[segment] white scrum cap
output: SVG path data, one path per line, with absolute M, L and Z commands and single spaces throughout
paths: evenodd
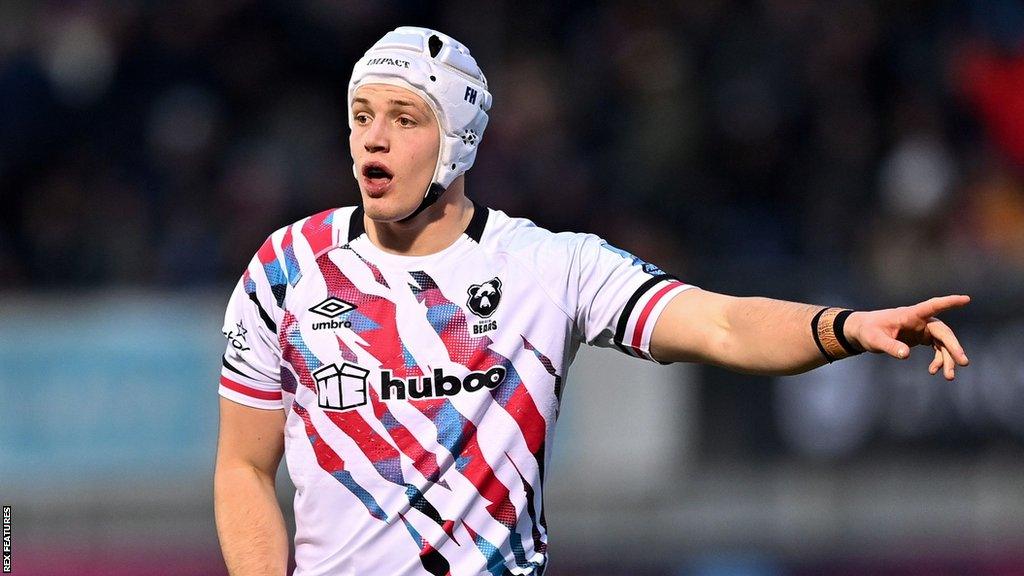
M 434 112 L 440 128 L 440 152 L 431 185 L 425 193 L 424 203 L 433 202 L 432 194 L 440 195 L 454 179 L 473 166 L 477 149 L 488 121 L 487 112 L 493 104 L 485 76 L 465 46 L 447 35 L 427 28 L 404 26 L 389 32 L 371 47 L 355 65 L 348 88 L 349 126 L 353 127 L 351 108 L 356 89 L 363 84 L 387 84 L 409 89 L 421 96 Z

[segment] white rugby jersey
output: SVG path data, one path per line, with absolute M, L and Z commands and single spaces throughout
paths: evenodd
M 295 490 L 295 575 L 476 575 L 542 574 L 546 564 L 548 539 L 543 508 L 543 485 L 567 370 L 581 342 L 613 348 L 650 361 L 649 344 L 655 321 L 670 299 L 690 286 L 590 234 L 552 233 L 525 220 L 477 205 L 471 222 L 459 239 L 440 252 L 425 256 L 402 256 L 381 251 L 365 235 L 361 207 L 345 207 L 317 214 L 272 233 L 249 264 L 230 299 L 223 329 L 228 341 L 218 393 L 248 407 L 285 410 L 285 459 Z

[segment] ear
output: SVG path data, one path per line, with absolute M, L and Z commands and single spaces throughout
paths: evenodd
M 481 288 L 481 285 L 475 284 L 469 287 L 467 291 L 469 296 L 474 297 L 479 289 Z
M 491 282 L 495 285 L 496 288 L 500 289 L 502 285 L 500 278 L 494 277 Z

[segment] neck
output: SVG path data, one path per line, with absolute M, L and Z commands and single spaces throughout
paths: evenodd
M 432 254 L 440 251 L 454 243 L 468 226 L 474 211 L 473 204 L 464 194 L 464 180 L 458 177 L 435 203 L 413 218 L 404 222 L 381 222 L 375 221 L 364 215 L 364 225 L 369 240 L 385 251 L 410 256 L 419 256 Z

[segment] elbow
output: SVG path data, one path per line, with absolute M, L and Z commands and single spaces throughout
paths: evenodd
M 744 358 L 751 351 L 745 350 L 739 334 L 730 320 L 730 316 L 727 310 L 719 314 L 711 324 L 711 328 L 705 338 L 705 345 L 708 352 L 708 356 L 714 363 L 728 367 L 742 367 L 745 363 Z
M 780 356 L 774 345 L 753 345 L 726 328 L 718 328 L 709 339 L 708 347 L 710 351 L 709 362 L 732 371 L 757 376 L 787 376 L 799 374 L 810 370 L 814 366 L 798 366 L 780 362 Z
M 737 365 L 741 357 L 741 353 L 740 348 L 736 340 L 727 328 L 723 327 L 718 327 L 708 336 L 708 340 L 706 345 L 708 352 L 707 356 L 713 362 L 717 364 L 728 365 Z

